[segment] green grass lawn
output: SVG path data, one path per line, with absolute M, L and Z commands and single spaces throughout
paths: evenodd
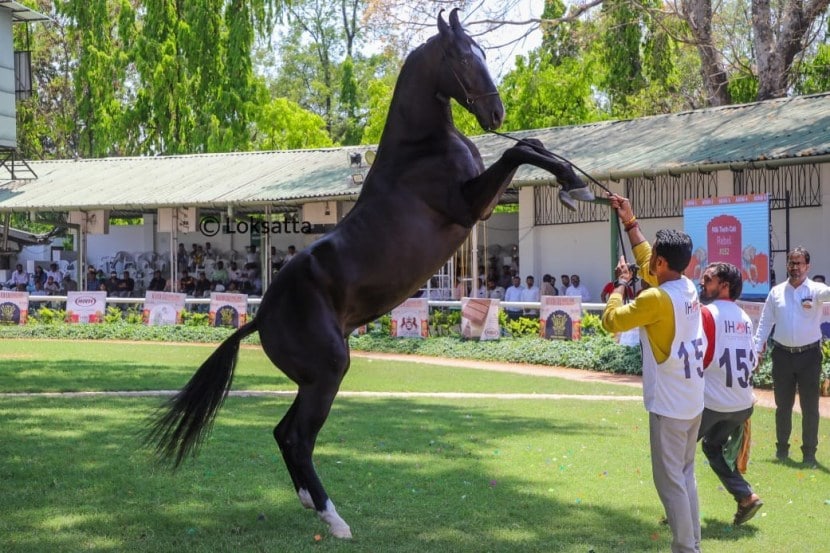
M 412 399 L 338 398 L 318 441 L 315 462 L 328 490 L 356 537 L 350 543 L 332 539 L 313 513 L 300 508 L 270 432 L 289 404 L 289 398 L 229 398 L 201 455 L 174 474 L 153 464 L 150 454 L 138 447 L 137 437 L 159 400 L 151 398 L 0 398 L 0 552 L 180 552 L 339 551 L 362 552 L 472 552 L 557 551 L 577 553 L 668 551 L 670 532 L 658 522 L 663 514 L 651 480 L 646 414 L 639 401 Z M 703 552 L 827 552 L 826 522 L 830 514 L 830 476 L 825 468 L 810 470 L 774 462 L 773 412 L 759 408 L 753 419 L 753 452 L 748 478 L 766 502 L 764 510 L 743 528 L 730 525 L 735 506 L 699 453 L 697 469 L 703 527 Z M 7 341 L 0 343 L 0 391 L 176 388 L 184 382 L 210 348 L 134 344 Z M 343 389 L 581 393 L 632 393 L 630 388 L 446 367 L 356 360 Z M 244 350 L 234 389 L 287 389 L 291 386 L 256 350 Z M 820 437 L 819 460 L 829 457 L 826 419 Z

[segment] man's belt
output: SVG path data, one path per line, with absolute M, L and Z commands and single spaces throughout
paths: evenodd
M 818 348 L 821 342 L 820 340 L 803 346 L 798 346 L 794 347 L 786 346 L 772 339 L 772 343 L 775 348 L 779 348 L 789 353 L 799 353 L 813 349 Z

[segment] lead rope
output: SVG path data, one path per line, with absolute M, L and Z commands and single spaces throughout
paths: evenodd
M 543 154 L 548 155 L 565 163 L 585 176 L 590 181 L 609 194 L 613 194 L 610 189 L 597 180 L 588 173 L 564 157 L 548 150 L 516 137 L 493 130 L 487 130 L 491 133 L 501 137 L 510 139 L 520 144 L 530 147 L 536 151 Z M 623 257 L 627 259 L 622 228 L 619 223 L 621 223 L 618 216 L 618 223 L 617 228 L 619 240 L 619 246 L 622 252 Z

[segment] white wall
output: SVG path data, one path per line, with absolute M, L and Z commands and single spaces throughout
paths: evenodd
M 593 301 L 599 301 L 599 292 L 611 278 L 610 223 L 586 223 L 567 225 L 552 225 L 533 227 L 533 188 L 525 187 L 520 190 L 519 240 L 522 277 L 533 274 L 538 282 L 543 274 L 549 273 L 557 277 L 557 288 L 560 284 L 559 275 L 577 273 L 591 292 Z M 805 246 L 811 253 L 811 275 L 820 273 L 830 278 L 830 163 L 821 165 L 822 207 L 790 209 L 790 247 Z M 641 231 L 651 241 L 657 230 L 664 228 L 683 228 L 683 217 L 653 219 L 639 219 Z M 785 210 L 772 210 L 772 249 L 786 249 Z M 732 171 L 723 171 L 718 174 L 718 196 L 733 195 Z M 773 255 L 773 265 L 779 284 L 786 276 L 786 255 L 782 252 Z M 623 183 L 611 183 L 611 190 L 622 193 Z M 625 235 L 625 252 L 630 256 L 632 251 Z
M 16 127 L 15 84 L 14 67 L 14 54 L 11 11 L 4 9 L 0 9 L 0 147 L 13 148 L 17 146 Z

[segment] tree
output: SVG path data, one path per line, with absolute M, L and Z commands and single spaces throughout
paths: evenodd
M 183 153 L 250 149 L 256 121 L 265 122 L 268 117 L 258 117 L 263 82 L 254 75 L 251 56 L 255 34 L 269 34 L 283 0 L 65 0 L 38 0 L 34 8 L 52 15 L 55 24 L 37 24 L 31 39 L 35 53 L 33 72 L 38 91 L 19 109 L 25 155 L 61 157 Z

